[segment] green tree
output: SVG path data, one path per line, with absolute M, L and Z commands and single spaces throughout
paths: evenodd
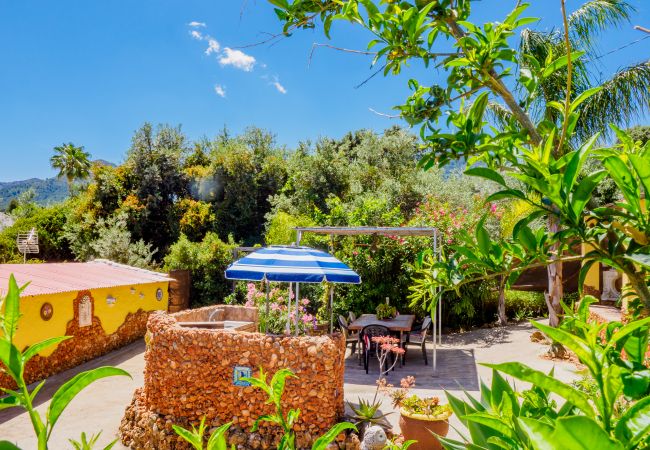
M 135 196 L 131 205 L 128 225 L 134 239 L 150 243 L 164 255 L 166 249 L 179 237 L 179 221 L 178 212 L 175 206 L 177 200 L 188 195 L 188 180 L 182 169 L 184 156 L 187 150 L 185 137 L 179 127 L 159 126 L 155 131 L 150 124 L 146 123 L 135 134 L 124 165 L 126 172 L 125 182 L 126 192 Z
M 231 292 L 231 282 L 225 279 L 225 270 L 233 259 L 233 250 L 236 245 L 232 242 L 222 242 L 214 232 L 208 232 L 201 242 L 191 242 L 185 235 L 181 235 L 178 241 L 172 245 L 164 259 L 165 265 L 165 270 L 178 269 L 189 269 L 192 283 L 191 290 L 191 296 L 193 306 L 223 303 L 223 299 Z
M 518 30 L 538 19 L 520 17 L 528 5 L 513 1 L 513 11 L 501 22 L 477 24 L 472 21 L 472 6 L 470 0 L 453 0 L 406 2 L 359 0 L 334 1 L 293 0 L 271 1 L 276 7 L 276 14 L 285 23 L 284 32 L 288 33 L 295 29 L 315 27 L 319 19 L 328 37 L 334 20 L 344 20 L 360 25 L 372 33 L 373 39 L 367 47 L 376 51 L 375 64 L 382 64 L 384 74 L 399 74 L 410 60 L 419 59 L 428 67 L 433 61 L 442 60 L 435 66 L 446 74 L 447 85 L 423 85 L 413 78 L 408 82 L 412 93 L 403 105 L 396 107 L 403 118 L 412 125 L 420 125 L 427 152 L 420 162 L 424 168 L 447 164 L 461 158 L 472 164 L 480 161 L 494 167 L 516 171 L 524 178 L 526 169 L 516 162 L 524 148 L 538 147 L 545 143 L 555 158 L 569 153 L 581 115 L 578 109 L 582 103 L 595 102 L 599 93 L 607 92 L 608 86 L 600 86 L 579 92 L 573 84 L 576 66 L 581 64 L 580 57 L 584 54 L 572 33 L 580 37 L 591 36 L 611 23 L 617 24 L 630 7 L 623 1 L 587 2 L 567 19 L 564 0 L 559 1 L 565 19 L 560 40 L 564 45 L 563 52 L 548 52 L 544 59 L 519 51 L 509 42 Z M 552 323 L 557 325 L 562 293 L 560 246 L 549 248 L 549 311 Z M 559 112 L 548 118 L 534 113 L 534 103 L 539 97 L 540 90 L 558 78 L 566 83 L 555 83 L 566 88 L 552 92 L 562 98 L 548 96 L 546 105 Z M 495 103 L 493 110 L 505 112 L 501 127 L 491 132 L 484 130 L 487 103 Z M 540 211 L 548 217 L 549 233 L 561 237 L 559 213 L 554 205 L 550 208 L 541 205 Z M 443 132 L 437 122 L 443 115 L 447 116 L 448 131 Z M 529 178 L 522 179 L 535 192 L 538 180 Z M 628 109 L 628 119 L 648 104 L 640 102 L 636 110 Z M 641 89 L 646 78 L 636 77 L 636 89 Z M 557 178 L 567 169 L 559 164 Z M 447 41 L 451 41 L 455 51 L 449 53 Z M 472 106 L 458 105 L 461 98 Z M 523 86 L 518 92 L 513 85 Z M 618 7 L 606 9 L 605 4 Z M 515 81 L 507 83 L 509 77 Z
M 67 181 L 69 190 L 74 181 L 86 179 L 90 174 L 91 163 L 90 158 L 90 153 L 84 151 L 84 146 L 78 147 L 71 143 L 67 143 L 60 146 L 54 147 L 54 154 L 50 159 L 51 166 L 59 171 L 56 177 L 61 178 L 65 177 Z

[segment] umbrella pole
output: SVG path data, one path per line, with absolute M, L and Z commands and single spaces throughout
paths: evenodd
M 286 330 L 286 334 L 289 335 L 290 333 L 290 320 L 291 322 L 290 315 L 290 310 L 292 306 L 291 300 L 292 292 L 292 283 L 289 283 L 289 292 L 287 302 L 287 315 Z
M 333 301 L 334 289 L 333 284 L 330 288 L 329 311 L 330 309 L 330 334 L 333 334 Z
M 298 326 L 300 318 L 299 315 L 299 302 L 300 304 L 299 295 L 299 283 L 296 283 L 296 301 L 295 322 L 295 335 L 298 336 L 299 332 Z
M 266 288 L 266 314 L 265 329 L 265 333 L 268 333 L 268 329 L 269 311 L 269 299 L 270 297 L 269 284 L 268 280 L 265 280 Z

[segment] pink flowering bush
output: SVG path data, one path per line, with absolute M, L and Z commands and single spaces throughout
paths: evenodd
M 294 292 L 290 293 L 288 289 L 281 289 L 278 287 L 273 287 L 269 292 L 269 313 L 266 312 L 266 292 L 263 290 L 259 290 L 255 283 L 248 283 L 247 288 L 245 306 L 258 308 L 260 326 L 260 330 L 266 330 L 271 334 L 276 334 L 295 333 L 296 326 L 299 334 L 305 334 L 311 331 L 316 326 L 317 322 L 316 318 L 307 311 L 311 303 L 309 299 L 304 298 L 299 301 L 298 316 L 298 321 L 295 314 L 296 309 Z
M 495 203 L 485 204 L 482 196 L 475 196 L 473 204 L 469 208 L 465 206 L 456 206 L 442 201 L 437 197 L 430 195 L 416 207 L 415 214 L 409 225 L 414 226 L 426 226 L 435 227 L 439 230 L 443 245 L 451 245 L 456 244 L 456 238 L 461 229 L 471 232 L 482 217 L 487 213 L 486 227 L 497 233 L 499 229 L 499 220 L 503 215 L 502 207 Z

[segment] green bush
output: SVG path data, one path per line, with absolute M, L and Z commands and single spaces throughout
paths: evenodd
M 530 318 L 543 316 L 548 314 L 548 310 L 543 293 L 526 291 L 509 290 L 505 292 L 506 306 L 506 313 L 509 318 L 519 320 Z
M 233 250 L 236 245 L 232 242 L 225 243 L 219 239 L 216 233 L 208 232 L 201 242 L 191 242 L 185 235 L 181 235 L 178 241 L 171 246 L 169 253 L 164 260 L 166 270 L 179 269 L 189 269 L 191 276 L 191 306 L 196 306 L 223 303 L 225 298 L 231 293 L 231 282 L 225 279 L 225 270 L 233 259 Z
M 22 254 L 18 252 L 16 241 L 17 233 L 28 232 L 33 228 L 38 232 L 39 244 L 39 254 L 31 256 L 40 260 L 55 261 L 60 261 L 74 259 L 67 241 L 63 237 L 63 229 L 66 223 L 69 210 L 68 202 L 44 208 L 36 207 L 29 216 L 19 218 L 12 226 L 5 229 L 0 233 L 0 263 L 23 262 Z

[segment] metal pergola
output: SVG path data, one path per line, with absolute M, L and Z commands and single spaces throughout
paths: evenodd
M 363 235 L 388 236 L 423 237 L 433 237 L 433 248 L 435 257 L 438 258 L 440 249 L 438 231 L 436 227 L 376 227 L 363 226 L 359 227 L 296 227 L 293 229 L 297 232 L 296 245 L 300 245 L 303 233 L 310 233 L 334 236 L 334 235 L 345 236 Z M 433 330 L 433 376 L 437 377 L 437 346 L 442 344 L 441 319 L 441 314 L 442 302 L 438 300 L 436 311 L 432 314 Z

